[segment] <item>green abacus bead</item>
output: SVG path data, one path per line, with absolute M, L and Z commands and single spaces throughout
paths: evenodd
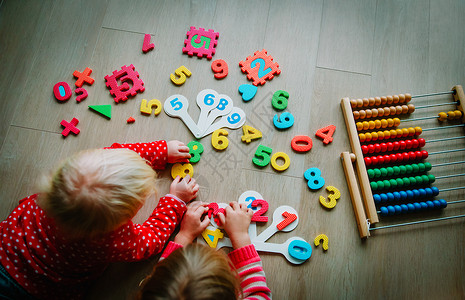
M 373 179 L 375 175 L 375 171 L 372 169 L 368 169 L 367 172 L 369 178 L 372 179 Z
M 387 172 L 386 168 L 382 168 L 380 169 L 381 175 L 382 177 L 386 177 L 387 176 Z
M 418 185 L 425 183 L 424 180 L 425 179 L 421 176 L 415 176 L 415 181 L 416 179 L 417 184 L 420 184 Z
M 418 164 L 420 172 L 424 172 L 426 169 L 425 165 L 422 163 L 420 163 Z
M 398 166 L 393 166 L 395 167 L 391 167 L 393 168 L 393 172 L 395 173 L 392 173 L 396 176 L 400 174 L 400 167 Z
M 398 186 L 399 187 L 403 187 L 404 185 L 404 180 L 403 182 L 402 178 L 398 178 L 396 179 Z
M 386 168 L 387 172 L 387 176 L 391 176 L 395 173 L 394 172 L 392 167 L 388 167 Z
M 407 169 L 405 165 L 401 165 L 400 167 L 399 165 L 400 175 L 406 174 L 407 170 Z
M 389 180 L 383 180 L 384 187 L 385 189 L 389 189 L 391 185 L 390 184 Z
M 391 187 L 391 188 L 395 189 L 397 186 L 397 181 L 395 179 L 391 179 L 389 180 Z
M 431 163 L 427 162 L 425 163 L 424 163 L 426 170 L 426 171 L 430 171 L 432 168 L 432 167 Z
M 402 179 L 404 183 L 404 186 L 409 186 L 410 184 L 410 179 L 407 177 L 405 177 Z
M 382 181 L 377 181 L 378 187 L 378 189 L 382 190 L 383 188 L 384 190 L 384 182 Z
M 374 191 L 378 190 L 378 186 L 377 182 L 373 182 L 375 181 L 371 182 L 370 181 L 370 185 L 373 192 Z
M 406 173 L 404 174 L 408 174 L 412 173 L 413 168 L 412 167 L 411 165 L 405 165 L 406 169 Z
M 427 175 L 429 179 L 429 183 L 434 183 L 435 181 L 435 176 L 431 174 L 429 174 Z
M 422 179 L 423 179 L 423 183 L 425 184 L 429 182 L 429 177 L 426 175 L 421 175 Z
M 417 182 L 415 178 L 416 177 L 411 177 L 407 178 L 410 180 L 410 185 L 414 185 L 418 183 Z
M 418 173 L 419 172 L 419 168 L 418 164 L 412 164 L 413 173 Z

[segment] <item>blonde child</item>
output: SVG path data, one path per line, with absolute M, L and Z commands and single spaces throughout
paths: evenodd
M 154 269 L 152 273 L 144 281 L 136 299 L 143 300 L 163 299 L 168 300 L 180 299 L 184 300 L 231 299 L 271 299 L 271 292 L 266 283 L 265 275 L 260 258 L 248 235 L 248 228 L 250 224 L 253 211 L 243 204 L 232 202 L 225 208 L 225 214 L 219 213 L 218 215 L 223 226 L 231 241 L 234 250 L 226 256 L 221 251 L 217 251 L 207 246 L 199 244 L 192 244 L 193 240 L 207 227 L 210 221 L 208 217 L 201 219 L 208 209 L 205 205 L 195 201 L 188 205 L 187 213 L 181 223 L 181 228 L 174 241 L 170 242 L 162 255 L 162 259 Z
M 139 261 L 150 257 L 160 252 L 184 214 L 187 203 L 196 197 L 199 187 L 194 180 L 186 176 L 182 181 L 178 176 L 171 184 L 170 193 L 160 199 L 150 217 L 142 224 L 134 224 L 131 220 L 142 206 L 147 198 L 153 194 L 156 177 L 155 169 L 162 169 L 169 163 L 185 161 L 190 157 L 189 148 L 179 141 L 159 141 L 151 143 L 115 144 L 108 148 L 80 152 L 61 163 L 39 193 L 23 199 L 10 215 L 0 225 L 0 299 L 79 299 L 83 297 L 91 281 L 102 273 L 109 263 L 121 261 Z

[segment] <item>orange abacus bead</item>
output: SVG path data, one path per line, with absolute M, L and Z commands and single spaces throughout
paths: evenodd
M 408 107 L 408 113 L 410 114 L 414 112 L 415 110 L 415 106 L 412 104 L 407 105 Z
M 360 133 L 359 136 L 360 143 L 361 142 L 365 142 L 365 140 L 366 138 L 364 133 Z
M 415 134 L 415 129 L 412 127 L 410 127 L 408 128 L 409 132 L 409 136 L 414 136 Z
M 365 110 L 360 110 L 359 113 L 360 113 L 360 117 L 358 118 L 363 119 L 364 119 L 366 115 L 366 114 Z
M 385 98 L 387 98 L 387 104 L 389 105 L 393 103 L 393 97 L 390 95 L 389 95 Z
M 447 114 L 448 118 L 447 116 L 448 120 L 452 120 L 455 119 L 455 113 L 453 111 L 449 111 Z
M 376 109 L 372 109 L 372 117 L 375 118 L 378 116 L 378 110 Z
M 393 103 L 395 104 L 399 103 L 399 96 L 398 95 L 394 95 L 393 98 Z
M 359 119 L 359 115 L 360 115 L 358 111 L 354 111 L 353 114 L 355 120 Z
M 463 115 L 461 111 L 460 110 L 456 110 L 455 113 L 455 115 L 456 119 L 460 119 L 462 116 Z
M 402 136 L 405 137 L 409 136 L 409 132 L 408 128 L 402 128 L 402 132 L 403 132 Z
M 381 99 L 381 105 L 385 105 L 387 102 L 387 97 L 386 96 L 382 96 Z
M 356 99 L 351 99 L 350 102 L 352 108 L 355 108 L 357 106 L 357 102 Z
M 372 140 L 372 136 L 371 133 L 365 133 L 366 142 L 367 140 L 368 142 Z
M 372 116 L 372 110 L 371 109 L 367 109 L 366 111 L 365 109 L 366 116 L 364 117 L 368 118 L 371 118 Z
M 387 119 L 381 119 L 380 123 L 381 121 L 381 127 L 384 128 L 388 127 L 388 123 Z
M 446 120 L 447 120 L 448 115 L 444 112 L 440 112 L 438 115 L 438 121 L 442 122 Z
M 396 106 L 396 113 L 397 115 L 402 114 L 402 106 L 398 106 L 400 105 Z
M 369 106 L 374 106 L 375 104 L 375 98 L 370 98 L 368 99 L 369 103 Z
M 377 106 L 381 104 L 381 98 L 380 97 L 376 97 L 374 98 L 375 102 L 376 107 Z
M 363 130 L 363 124 L 364 126 L 363 122 L 358 122 L 356 123 L 357 131 L 359 131 Z
M 404 103 L 405 101 L 405 95 L 403 94 L 399 94 L 399 103 Z
M 382 122 L 379 120 L 375 120 L 374 123 L 374 128 L 378 129 L 381 128 Z
M 363 98 L 362 100 L 364 108 L 365 106 L 366 108 L 369 104 L 369 102 L 368 98 Z
M 410 101 L 412 98 L 411 94 L 407 93 L 405 95 L 405 103 L 411 102 Z
M 374 141 L 378 140 L 379 138 L 378 132 L 372 132 L 370 133 L 371 135 L 371 139 Z
M 362 99 L 358 99 L 356 100 L 357 102 L 357 107 L 363 107 L 363 103 Z
M 409 110 L 408 106 L 406 105 L 402 105 L 402 114 L 407 114 Z

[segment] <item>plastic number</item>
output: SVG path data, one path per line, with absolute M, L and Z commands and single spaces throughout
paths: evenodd
M 215 131 L 214 131 L 212 135 L 211 142 L 213 147 L 217 150 L 223 150 L 227 148 L 229 143 L 229 142 L 226 136 L 228 135 L 228 132 L 224 129 L 219 129 Z
M 227 117 L 227 119 L 230 124 L 234 124 L 238 123 L 241 119 L 241 117 L 238 113 L 235 113 L 231 114 L 231 115 Z
M 173 99 L 170 102 L 171 105 L 175 111 L 176 111 L 180 110 L 183 106 L 183 104 L 181 100 L 180 101 L 177 97 Z
M 214 230 L 206 229 L 202 232 L 202 236 L 210 247 L 212 248 L 216 248 L 219 240 L 220 239 L 224 237 L 224 235 L 221 231 L 221 230 L 217 228 Z
M 155 116 L 159 115 L 162 109 L 162 105 L 160 101 L 156 99 L 149 100 L 148 104 L 146 99 L 142 99 L 141 105 L 140 108 L 141 113 L 148 114 L 149 116 L 152 112 L 152 108 L 155 107 Z
M 192 141 L 187 144 L 187 147 L 189 147 L 189 154 L 191 154 L 191 157 L 189 161 L 191 163 L 196 163 L 200 160 L 201 156 L 202 152 L 203 153 L 204 149 L 203 145 L 200 142 L 196 141 Z
M 317 168 L 313 167 L 315 168 L 310 168 L 305 171 L 304 176 L 308 181 L 308 187 L 313 190 L 315 190 L 319 189 L 324 186 L 325 182 L 325 181 L 321 176 L 321 171 Z
M 281 129 L 286 129 L 291 127 L 294 123 L 294 119 L 293 115 L 289 112 L 283 112 L 279 117 L 277 113 L 273 118 L 273 122 L 276 128 Z
M 248 125 L 244 125 L 242 128 L 243 130 L 243 134 L 241 138 L 242 141 L 248 143 L 250 143 L 252 140 L 261 138 L 262 137 L 262 133 L 258 130 Z
M 170 78 L 173 83 L 179 86 L 180 85 L 184 84 L 186 80 L 186 76 L 189 77 L 191 76 L 192 72 L 185 67 L 186 66 L 182 66 L 175 70 L 175 74 L 170 74 Z M 176 76 L 178 77 L 180 78 L 176 78 Z
M 335 125 L 328 125 L 328 126 L 318 129 L 315 135 L 320 138 L 323 139 L 323 143 L 326 144 L 328 144 L 333 141 L 333 139 L 332 137 L 335 131 L 336 127 Z
M 341 195 L 338 189 L 332 186 L 327 186 L 326 189 L 328 192 L 332 192 L 328 197 L 329 201 L 325 201 L 327 200 L 322 196 L 319 197 L 320 204 L 327 208 L 330 209 L 334 208 L 336 206 L 337 202 Z
M 269 207 L 268 202 L 262 199 L 255 199 L 251 204 L 252 207 L 256 207 L 261 204 L 261 208 L 253 214 L 251 221 L 254 222 L 268 222 L 268 217 L 263 215 L 268 209 Z
M 219 59 L 212 62 L 211 67 L 212 71 L 215 73 L 214 76 L 217 79 L 221 79 L 227 76 L 228 74 L 228 65 L 224 60 L 220 59 Z
M 271 164 L 273 168 L 277 171 L 283 171 L 287 169 L 290 165 L 290 159 L 288 155 L 286 153 L 282 152 L 276 152 L 271 158 Z M 277 163 L 277 159 L 280 158 L 284 160 L 284 164 L 282 165 L 278 165 Z
M 270 162 L 271 159 L 270 156 L 272 152 L 272 149 L 268 147 L 261 145 L 259 145 L 255 153 L 255 157 L 252 160 L 254 164 L 258 166 L 263 167 L 267 166 Z
M 259 65 L 258 76 L 260 78 L 264 77 L 265 76 L 272 71 L 272 68 L 268 67 L 270 68 L 265 69 L 266 62 L 265 61 L 263 58 L 258 58 L 251 62 L 250 66 L 252 69 L 256 67 L 257 63 Z
M 69 100 L 72 95 L 72 92 L 70 87 L 68 83 L 64 82 L 57 82 L 53 88 L 54 95 L 57 100 L 61 101 L 65 101 Z
M 180 164 L 182 163 L 177 163 L 173 165 L 171 169 L 171 175 L 174 180 L 177 176 L 181 176 L 179 177 L 183 178 L 187 175 L 191 175 L 189 176 L 193 178 L 194 172 L 192 165 L 190 163 Z
M 289 93 L 285 91 L 281 90 L 279 90 L 273 94 L 272 101 L 272 106 L 277 110 L 283 110 L 286 108 L 287 108 L 289 96 Z
M 296 136 L 292 139 L 291 144 L 292 149 L 297 152 L 306 152 L 311 150 L 313 145 L 312 139 L 310 137 L 303 135 L 300 135 Z M 304 145 L 301 144 L 303 143 Z
M 288 251 L 289 255 L 298 260 L 300 260 L 304 261 L 311 257 L 312 251 L 311 245 L 309 243 L 299 240 L 295 240 L 290 243 L 288 247 Z

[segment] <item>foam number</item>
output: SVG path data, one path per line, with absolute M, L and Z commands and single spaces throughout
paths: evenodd
M 293 126 L 294 122 L 294 116 L 289 112 L 283 112 L 279 117 L 277 113 L 273 118 L 273 122 L 275 127 L 279 129 L 287 129 Z
M 290 165 L 290 159 L 288 155 L 286 153 L 282 152 L 276 152 L 271 158 L 271 164 L 274 169 L 281 172 L 287 170 Z M 282 165 L 278 165 L 277 161 L 278 159 L 279 158 L 285 161 L 284 162 Z
M 258 130 L 248 125 L 244 125 L 242 128 L 243 132 L 241 139 L 244 142 L 249 143 L 253 140 L 258 139 L 262 137 L 262 133 Z
M 284 232 L 289 232 L 293 230 L 297 227 L 299 219 L 297 213 L 293 207 L 287 206 L 279 206 L 273 213 L 273 219 L 272 224 L 268 227 L 259 235 L 252 241 L 253 243 L 256 241 L 264 242 L 272 236 L 279 231 Z M 287 225 L 284 225 L 283 222 L 287 222 Z
M 265 69 L 266 65 L 266 61 L 262 58 L 257 58 L 251 62 L 250 66 L 252 69 L 256 67 L 258 64 L 258 77 L 260 78 L 264 77 L 273 70 L 269 67 Z
M 164 105 L 164 109 L 167 114 L 172 117 L 179 117 L 185 124 L 193 134 L 196 138 L 200 138 L 202 133 L 195 122 L 193 121 L 191 117 L 188 113 L 189 102 L 184 96 L 180 95 L 172 95 L 166 99 Z
M 65 101 L 69 100 L 72 95 L 72 92 L 70 87 L 68 83 L 64 82 L 59 82 L 55 84 L 53 88 L 53 92 L 55 97 L 58 101 Z
M 307 181 L 308 179 L 308 187 L 313 190 L 317 190 L 324 186 L 325 182 L 324 178 L 321 177 L 321 172 L 318 168 L 314 167 L 315 168 L 310 168 L 305 171 L 304 176 Z
M 221 231 L 221 230 L 217 228 L 213 229 L 207 227 L 202 233 L 202 236 L 207 243 L 211 248 L 216 248 L 218 244 L 218 241 L 224 237 L 224 235 Z
M 192 47 L 197 48 L 202 48 L 209 49 L 210 45 L 211 39 L 210 37 L 202 36 L 200 36 L 196 34 L 192 36 L 191 43 Z
M 251 222 L 268 222 L 268 217 L 262 215 L 267 211 L 269 206 L 267 201 L 262 199 L 254 199 L 251 204 L 252 208 L 255 208 L 259 206 L 260 204 L 261 208 L 259 210 L 254 213 L 252 217 Z
M 221 79 L 227 76 L 228 74 L 228 65 L 224 60 L 220 59 L 219 59 L 212 62 L 211 67 L 212 71 L 215 73 L 214 76 L 217 79 Z
M 219 129 L 215 131 L 214 131 L 211 138 L 211 142 L 214 149 L 215 148 L 217 150 L 224 150 L 228 147 L 229 143 L 229 142 L 226 136 L 228 135 L 228 132 L 224 129 Z
M 196 141 L 192 141 L 187 144 L 187 147 L 189 147 L 189 153 L 191 156 L 190 160 L 188 161 L 191 163 L 196 163 L 200 160 L 201 156 L 202 152 L 203 153 L 204 149 L 203 145 L 200 142 Z
M 187 175 L 190 175 L 191 179 L 193 177 L 194 173 L 193 166 L 189 163 L 183 163 L 185 164 L 179 163 L 177 163 L 173 165 L 171 169 L 171 175 L 174 180 L 177 176 L 181 176 L 179 177 L 183 178 Z
M 327 251 L 329 248 L 329 241 L 328 237 L 324 234 L 319 234 L 314 240 L 314 242 L 315 246 L 319 246 L 321 241 L 323 242 L 322 245 L 324 251 Z
M 82 102 L 81 101 L 86 99 L 88 97 L 88 93 L 86 89 L 82 88 L 77 88 L 75 91 L 76 95 L 79 95 L 76 97 L 76 101 L 78 102 Z
M 220 120 L 211 125 L 204 133 L 204 136 L 209 134 L 220 128 L 225 127 L 232 129 L 236 129 L 241 127 L 245 122 L 246 120 L 246 116 L 243 110 L 237 107 L 233 107 L 230 113 L 221 117 Z
M 206 89 L 199 92 L 196 99 L 197 104 L 201 110 L 198 121 L 197 125 L 201 130 L 205 130 L 211 123 L 207 123 L 207 119 L 209 112 L 216 108 L 220 101 L 219 94 L 215 91 L 210 89 Z
M 272 101 L 272 106 L 277 110 L 283 110 L 286 108 L 287 108 L 289 96 L 289 93 L 285 91 L 281 90 L 279 90 L 273 94 Z
M 310 137 L 303 135 L 298 135 L 293 138 L 291 142 L 291 147 L 294 151 L 299 152 L 306 152 L 311 150 L 313 145 L 312 139 Z
M 141 113 L 149 115 L 151 115 L 153 108 L 155 108 L 155 113 L 154 111 L 155 116 L 158 116 L 160 113 L 162 109 L 162 105 L 160 101 L 156 99 L 152 99 L 148 103 L 146 99 L 142 99 L 141 105 L 140 108 Z
M 282 215 L 285 219 L 278 224 L 277 225 L 277 229 L 281 231 L 292 223 L 296 220 L 297 220 L 297 215 L 295 214 L 290 213 L 286 211 L 285 210 Z
M 276 253 L 282 254 L 290 263 L 297 264 L 302 264 L 311 257 L 312 251 L 311 245 L 303 239 L 299 237 L 293 237 L 289 239 L 284 243 L 279 244 L 264 242 L 252 241 L 257 251 Z
M 251 205 L 251 203 L 256 199 L 263 199 L 262 195 L 255 191 L 247 191 L 243 193 L 239 196 L 238 203 L 241 204 L 245 204 L 249 205 L 247 207 L 252 209 L 252 210 L 256 211 L 257 210 L 256 206 L 254 209 Z M 248 229 L 248 233 L 252 241 L 257 236 L 256 223 L 257 222 L 251 222 Z
M 289 242 L 288 249 L 289 255 L 298 260 L 303 262 L 310 258 L 312 253 L 312 249 L 310 244 L 305 241 L 299 240 L 293 240 L 290 244 Z
M 327 185 L 326 190 L 331 193 L 328 197 L 329 201 L 328 201 L 322 196 L 319 197 L 320 204 L 329 209 L 331 209 L 335 207 L 337 203 L 337 201 L 340 197 L 341 195 L 338 189 L 332 186 L 328 186 Z
M 170 74 L 170 78 L 173 83 L 179 86 L 185 83 L 186 79 L 186 76 L 189 77 L 192 75 L 191 71 L 184 66 L 182 64 L 182 66 L 175 70 L 174 74 Z
M 323 143 L 326 144 L 328 144 L 333 141 L 333 139 L 332 137 L 335 131 L 336 127 L 335 125 L 328 125 L 328 126 L 318 129 L 315 135 L 320 138 L 323 139 Z
M 254 164 L 260 167 L 264 167 L 268 165 L 270 163 L 271 159 L 270 154 L 271 156 L 272 150 L 272 148 L 267 147 L 263 145 L 259 145 L 255 153 L 255 155 L 252 161 Z

